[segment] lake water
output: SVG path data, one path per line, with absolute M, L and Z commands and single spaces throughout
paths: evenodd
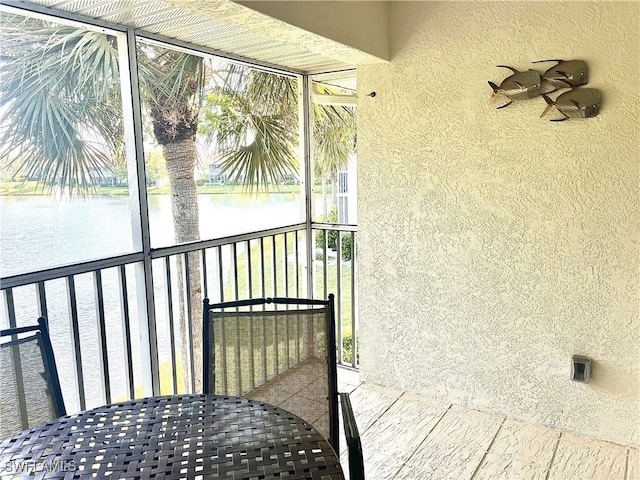
M 101 258 L 134 252 L 129 201 L 128 196 L 94 196 L 85 198 L 59 199 L 43 196 L 0 196 L 0 276 L 3 277 Z M 300 195 L 276 193 L 257 197 L 239 194 L 217 195 L 198 195 L 201 239 L 209 239 L 297 223 L 301 221 Z M 172 246 L 174 237 L 172 214 L 169 195 L 151 195 L 149 199 L 149 216 L 152 247 Z
M 0 197 L 0 273 L 2 277 L 133 252 L 131 218 L 128 198 L 124 196 L 98 196 L 60 200 L 42 196 L 6 197 Z M 262 197 L 233 195 L 199 195 L 201 239 L 209 239 L 301 222 L 300 195 L 272 194 Z M 77 399 L 78 381 L 73 359 L 73 335 L 69 320 L 66 281 L 61 279 L 46 282 L 47 304 L 50 329 L 67 409 L 71 412 L 81 409 Z M 99 335 L 92 274 L 75 276 L 79 322 L 78 326 L 87 408 L 104 403 L 104 394 L 96 377 L 100 373 Z M 112 399 L 124 398 L 127 391 L 124 365 L 125 351 L 117 269 L 109 269 L 102 272 L 106 321 L 106 338 Z M 152 247 L 173 245 L 173 225 L 169 195 L 155 195 L 149 197 L 149 212 Z M 164 301 L 164 278 L 162 269 L 154 269 L 154 288 L 156 292 L 156 313 L 160 362 L 168 363 L 170 356 L 170 336 Z M 141 346 L 136 304 L 135 273 L 129 265 L 127 270 L 132 351 L 136 386 L 141 384 Z M 14 288 L 14 300 L 19 325 L 32 323 L 38 316 L 35 287 Z M 1 299 L 0 324 L 3 328 L 8 325 L 3 297 Z

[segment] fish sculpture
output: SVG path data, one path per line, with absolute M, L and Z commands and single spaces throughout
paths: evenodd
M 519 71 L 512 67 L 503 65 L 498 65 L 497 67 L 509 69 L 514 73 L 503 80 L 499 86 L 489 80 L 488 82 L 493 91 L 490 101 L 492 103 L 498 94 L 502 94 L 508 98 L 509 102 L 501 106 L 497 107 L 497 109 L 505 108 L 516 100 L 521 100 L 536 97 L 541 93 L 541 87 L 542 81 L 541 76 L 536 70 Z
M 540 118 L 544 117 L 552 107 L 556 107 L 559 112 L 563 115 L 563 118 L 557 119 L 553 119 L 550 121 L 563 121 L 569 118 L 587 118 L 595 116 L 599 113 L 601 102 L 601 95 L 599 90 L 591 88 L 579 88 L 573 87 L 572 89 L 558 96 L 554 101 L 545 94 L 541 94 L 547 104 L 545 109 Z
M 578 86 L 588 84 L 588 71 L 586 63 L 581 60 L 574 60 L 566 61 L 558 59 L 552 60 L 542 60 L 531 63 L 557 62 L 557 64 L 544 72 L 542 78 L 558 89 L 567 87 L 567 83 L 573 86 Z

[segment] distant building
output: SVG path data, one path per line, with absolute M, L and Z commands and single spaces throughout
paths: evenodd
M 228 179 L 228 175 L 222 172 L 222 169 L 218 166 L 210 163 L 209 167 L 208 178 L 208 182 L 212 184 L 223 184 L 227 183 Z
M 119 184 L 118 179 L 111 171 L 101 167 L 89 167 L 89 173 L 91 180 L 92 185 L 97 186 L 116 186 Z
M 299 185 L 300 183 L 298 176 L 293 174 L 285 174 L 280 177 L 280 184 L 291 185 Z
M 337 190 L 336 195 L 338 215 L 338 223 L 347 224 L 357 224 L 357 158 L 356 154 L 350 154 L 348 160 L 347 168 L 337 172 Z
M 223 172 L 222 168 L 214 164 L 209 164 L 208 171 L 208 182 L 211 184 L 225 184 L 230 181 L 228 174 Z M 274 182 L 271 178 L 269 182 L 273 184 L 278 183 L 282 185 L 296 185 L 300 184 L 299 178 L 293 174 L 286 174 L 281 176 L 277 182 Z M 238 183 L 242 183 L 244 178 L 242 174 L 238 180 Z

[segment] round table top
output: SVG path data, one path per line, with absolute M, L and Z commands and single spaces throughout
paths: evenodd
M 145 398 L 107 405 L 54 420 L 13 435 L 0 443 L 0 478 L 33 474 L 45 478 L 205 479 L 210 478 L 249 479 L 266 479 L 280 477 L 291 479 L 344 479 L 338 458 L 330 445 L 311 425 L 287 411 L 271 405 L 243 398 L 211 395 L 176 395 Z

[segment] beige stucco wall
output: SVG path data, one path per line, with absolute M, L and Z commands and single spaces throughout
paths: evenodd
M 640 2 L 527 2 L 392 2 L 390 13 L 392 62 L 359 68 L 359 244 L 359 296 L 362 378 L 367 381 L 394 386 L 511 417 L 622 443 L 640 444 L 640 268 L 639 129 L 640 107 Z M 590 68 L 590 87 L 600 88 L 605 98 L 599 117 L 555 123 L 539 118 L 546 103 L 539 97 L 498 111 L 488 103 L 491 92 L 486 80 L 498 83 L 510 73 L 494 66 L 504 63 L 522 69 L 534 67 L 529 62 L 547 58 L 584 59 Z M 575 353 L 594 358 L 593 381 L 587 385 L 569 381 L 570 358 Z

